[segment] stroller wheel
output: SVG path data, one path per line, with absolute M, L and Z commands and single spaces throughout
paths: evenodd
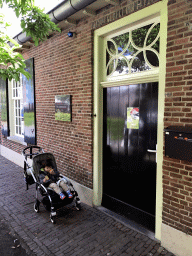
M 56 222 L 56 217 L 54 216 L 50 216 L 51 223 L 55 224 Z
M 80 211 L 81 209 L 81 204 L 79 203 L 77 203 L 75 204 L 76 210 Z
M 34 204 L 34 210 L 37 214 L 39 211 L 39 204 L 40 203 L 36 202 Z

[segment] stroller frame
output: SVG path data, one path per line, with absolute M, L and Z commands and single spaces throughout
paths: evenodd
M 61 200 L 57 194 L 53 190 L 53 189 L 46 187 L 42 184 L 39 182 L 39 178 L 38 176 L 40 168 L 40 161 L 45 160 L 44 157 L 51 159 L 54 167 L 55 168 L 57 169 L 56 163 L 53 154 L 49 153 L 45 153 L 43 149 L 41 147 L 35 146 L 28 146 L 23 150 L 22 154 L 24 157 L 24 176 L 26 184 L 26 190 L 28 190 L 29 185 L 36 184 L 36 194 L 35 198 L 36 198 L 34 205 L 34 210 L 37 214 L 39 211 L 39 207 L 41 202 L 42 203 L 46 210 L 50 211 L 50 219 L 53 224 L 56 222 L 56 210 L 62 207 L 75 201 L 75 206 L 77 210 L 81 210 L 81 205 L 79 197 L 77 192 L 74 188 L 73 185 L 64 175 L 60 174 L 59 176 L 67 185 L 70 189 L 73 196 L 70 200 L 67 196 L 64 200 Z M 41 201 L 38 197 L 38 190 L 43 198 Z M 32 161 L 32 167 L 28 162 L 29 157 Z M 43 159 L 41 160 L 38 159 Z

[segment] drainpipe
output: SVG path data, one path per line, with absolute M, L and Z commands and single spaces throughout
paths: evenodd
M 77 12 L 96 1 L 98 0 L 65 0 L 50 11 L 48 13 L 51 20 L 53 22 L 56 24 L 66 19 Z M 28 41 L 32 37 L 28 37 L 27 38 L 26 33 L 21 32 L 13 38 L 16 41 L 20 44 L 23 44 Z

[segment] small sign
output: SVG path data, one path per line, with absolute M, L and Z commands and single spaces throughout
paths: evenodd
M 127 128 L 130 129 L 139 129 L 139 108 L 137 107 L 128 107 L 127 110 Z
M 72 122 L 71 121 L 71 95 L 57 95 L 59 96 L 55 96 L 55 120 L 62 121 Z

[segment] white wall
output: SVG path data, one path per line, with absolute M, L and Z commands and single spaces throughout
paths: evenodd
M 163 247 L 170 251 L 177 256 L 192 256 L 192 236 L 186 234 L 167 225 L 163 224 L 162 225 L 162 230 L 161 243 Z
M 24 167 L 24 157 L 20 154 L 8 148 L 3 146 L 2 144 L 1 146 L 1 155 L 9 160 L 22 167 Z M 32 164 L 31 160 L 29 158 L 30 162 L 29 160 L 29 164 Z

